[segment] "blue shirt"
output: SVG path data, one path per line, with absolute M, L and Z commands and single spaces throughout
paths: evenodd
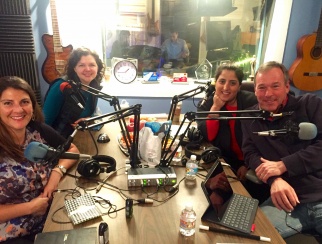
M 170 40 L 172 39 L 166 39 L 163 43 L 161 47 L 162 52 L 166 52 L 168 56 L 168 59 L 184 60 L 183 59 L 181 55 L 184 53 L 188 56 L 189 56 L 189 50 L 188 48 L 185 40 L 179 38 L 175 41 Z

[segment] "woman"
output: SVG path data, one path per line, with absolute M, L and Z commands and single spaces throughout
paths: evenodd
M 258 186 L 249 181 L 247 181 L 245 176 L 248 170 L 244 162 L 243 154 L 241 150 L 242 138 L 241 124 L 240 120 L 204 120 L 202 121 L 198 121 L 198 128 L 205 139 L 210 142 L 215 146 L 221 149 L 223 157 L 236 173 L 238 178 L 243 182 L 246 188 L 252 196 L 261 200 L 265 200 L 268 194 L 257 194 L 257 190 Z M 215 84 L 214 91 L 207 99 L 200 102 L 198 106 L 198 111 L 229 111 L 244 110 L 258 102 L 254 93 L 244 90 L 240 90 L 242 81 L 244 76 L 243 71 L 238 67 L 230 65 L 222 65 L 217 68 L 215 76 Z M 214 114 L 209 114 L 208 117 L 215 117 L 220 115 Z M 239 116 L 239 114 L 233 113 L 229 116 Z
M 45 122 L 59 132 L 63 136 L 66 138 L 72 133 L 76 124 L 82 120 L 93 115 L 97 106 L 97 97 L 85 91 L 86 87 L 81 87 L 81 84 L 87 85 L 99 90 L 101 89 L 100 82 L 101 84 L 105 69 L 104 64 L 96 53 L 87 48 L 78 48 L 72 52 L 68 61 L 66 68 L 66 76 L 53 81 L 46 95 L 43 110 L 45 117 Z M 71 80 L 79 84 L 79 88 L 71 88 L 66 82 L 67 80 Z M 74 99 L 75 97 L 81 105 L 77 104 Z
M 37 233 L 42 231 L 43 225 L 46 219 L 46 214 L 48 210 L 53 191 L 57 189 L 58 184 L 63 174 L 59 168 L 48 164 L 38 164 L 27 160 L 24 156 L 24 150 L 30 142 L 35 141 L 56 148 L 64 143 L 65 139 L 49 126 L 43 123 L 44 119 L 33 91 L 29 84 L 21 78 L 12 76 L 8 76 L 0 78 L 0 190 L 0 242 L 12 239 L 24 236 L 26 239 L 31 238 Z M 69 169 L 76 161 L 74 160 L 60 159 L 57 164 L 64 169 Z M 72 144 L 67 152 L 79 153 L 77 147 Z M 28 244 L 28 239 L 23 241 Z

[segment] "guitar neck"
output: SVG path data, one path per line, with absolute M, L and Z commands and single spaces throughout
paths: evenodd
M 57 17 L 56 8 L 55 0 L 50 0 L 51 14 L 52 19 L 53 37 L 53 43 L 55 52 L 61 52 L 62 50 L 61 40 L 59 32 L 58 23 Z
M 322 48 L 322 8 L 321 10 L 319 24 L 317 32 L 317 35 L 316 40 L 315 47 L 319 47 Z

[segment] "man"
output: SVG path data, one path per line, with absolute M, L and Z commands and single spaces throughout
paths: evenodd
M 273 61 L 261 65 L 255 74 L 255 94 L 259 103 L 250 109 L 260 109 L 277 115 L 282 113 L 286 116 L 271 116 L 264 120 L 242 121 L 243 139 L 242 149 L 246 163 L 256 172 L 257 178 L 270 185 L 270 198 L 260 206 L 263 211 L 284 238 L 305 230 L 314 229 L 322 235 L 322 162 L 321 158 L 322 144 L 322 135 L 318 134 L 313 140 L 300 140 L 297 132 L 290 132 L 284 135 L 273 137 L 259 136 L 256 132 L 283 129 L 298 130 L 299 123 L 308 122 L 316 125 L 318 131 L 322 131 L 322 99 L 310 93 L 296 97 L 288 94 L 290 89 L 288 72 L 282 64 Z M 291 112 L 291 115 L 286 115 L 286 112 Z
M 184 65 L 184 59 L 189 57 L 189 50 L 186 41 L 182 39 L 178 38 L 178 32 L 172 29 L 171 34 L 171 38 L 165 40 L 162 45 L 161 48 L 162 53 L 163 53 L 166 58 L 166 62 L 172 62 L 172 67 L 175 68 L 175 67 L 182 68 Z
M 112 51 L 111 49 L 110 57 L 111 59 L 114 57 L 123 58 L 124 52 L 126 47 L 127 48 L 129 46 L 129 42 L 130 32 L 126 30 L 121 30 L 119 34 L 119 39 L 114 42 L 112 46 Z

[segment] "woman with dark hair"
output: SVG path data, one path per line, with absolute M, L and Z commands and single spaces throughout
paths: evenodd
M 66 76 L 53 81 L 48 90 L 45 99 L 43 110 L 45 117 L 45 122 L 56 130 L 66 138 L 72 133 L 76 124 L 82 120 L 93 115 L 97 106 L 97 97 L 85 91 L 86 88 L 78 89 L 75 91 L 71 91 L 74 98 L 76 98 L 80 104 L 76 103 L 75 101 L 65 89 L 72 89 L 61 84 L 71 79 L 74 82 L 90 86 L 98 90 L 102 90 L 100 84 L 104 75 L 105 67 L 98 54 L 87 48 L 78 48 L 73 51 L 70 56 L 67 64 L 65 68 L 66 72 Z
M 21 78 L 13 76 L 0 77 L 0 190 L 0 242 L 11 243 L 11 238 L 18 242 L 18 238 L 23 237 L 23 243 L 28 243 L 28 239 L 33 240 L 33 236 L 37 233 L 41 232 L 46 219 L 52 194 L 57 188 L 59 182 L 65 171 L 74 165 L 77 160 L 64 159 L 60 159 L 56 166 L 46 163 L 35 163 L 28 160 L 24 157 L 24 151 L 30 142 L 35 141 L 56 148 L 66 142 L 65 139 L 49 126 L 43 123 L 44 119 L 34 93 L 29 84 Z M 67 152 L 79 153 L 77 147 L 72 143 Z
M 251 195 L 261 201 L 265 200 L 268 196 L 268 188 L 265 193 L 263 185 L 257 185 L 247 180 L 245 176 L 248 170 L 248 169 L 244 161 L 243 154 L 241 150 L 242 138 L 241 124 L 240 120 L 205 120 L 201 121 L 198 121 L 198 128 L 204 138 L 216 147 L 220 148 L 224 159 L 230 165 Z M 212 94 L 198 104 L 198 111 L 229 111 L 244 110 L 257 103 L 256 97 L 254 93 L 240 89 L 244 75 L 242 70 L 238 67 L 233 65 L 226 64 L 218 67 L 215 74 L 215 83 Z M 240 116 L 240 114 L 233 113 L 225 116 Z M 214 114 L 209 114 L 208 117 L 214 116 L 215 117 L 220 115 Z M 258 187 L 262 187 L 261 192 L 258 191 Z

